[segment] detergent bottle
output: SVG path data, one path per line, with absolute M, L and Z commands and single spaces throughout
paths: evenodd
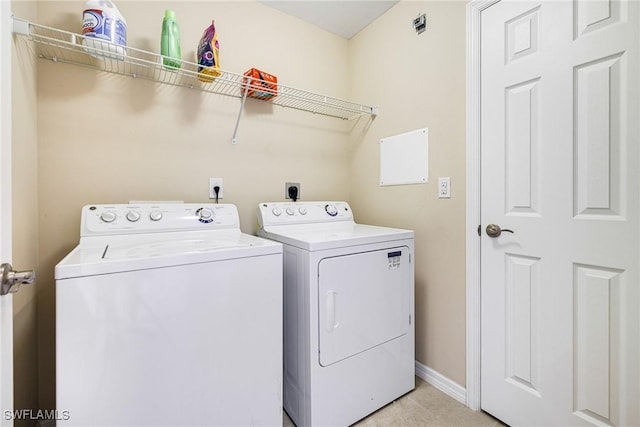
M 109 0 L 88 0 L 85 4 L 85 9 L 83 13 L 82 27 L 83 43 L 88 49 L 84 49 L 93 56 L 102 56 L 113 59 L 123 60 L 126 54 L 127 38 L 127 28 L 126 21 L 117 8 L 114 3 Z
M 173 10 L 165 10 L 165 14 L 163 19 L 161 39 L 161 54 L 163 57 L 163 63 L 166 67 L 179 68 L 181 67 L 181 52 L 179 27 Z

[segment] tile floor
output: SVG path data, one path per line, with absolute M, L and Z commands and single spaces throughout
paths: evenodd
M 496 427 L 505 426 L 500 421 L 483 412 L 477 412 L 473 411 L 416 376 L 416 389 L 356 423 L 353 427 L 456 427 L 460 426 L 477 427 Z M 283 427 L 295 427 L 285 412 L 284 416 Z

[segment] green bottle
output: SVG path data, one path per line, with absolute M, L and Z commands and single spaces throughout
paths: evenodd
M 175 17 L 175 12 L 172 10 L 165 10 L 162 28 L 161 43 L 161 54 L 163 57 L 163 64 L 168 67 L 177 68 L 181 68 L 181 53 L 179 27 Z

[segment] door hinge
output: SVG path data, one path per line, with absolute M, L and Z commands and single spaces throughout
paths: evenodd
M 411 325 L 412 320 L 411 313 L 409 316 L 409 325 Z
M 481 225 L 479 224 L 477 228 L 478 237 L 479 236 L 481 236 Z

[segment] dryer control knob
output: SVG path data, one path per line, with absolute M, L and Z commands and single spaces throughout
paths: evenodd
M 104 222 L 109 223 L 113 222 L 116 218 L 117 217 L 116 213 L 109 211 L 105 211 L 107 212 L 103 212 L 100 216 L 100 219 Z
M 214 215 L 212 210 L 208 208 L 203 208 L 199 210 L 198 214 L 201 220 L 202 219 L 209 219 L 213 217 L 213 215 Z
M 295 211 L 291 208 L 287 208 L 286 211 L 287 215 L 291 216 L 294 215 Z
M 281 215 L 282 212 L 281 211 L 279 208 L 276 207 L 272 209 L 272 214 L 277 217 Z
M 331 204 L 327 204 L 326 206 L 325 204 L 325 210 L 327 213 L 329 215 L 333 217 L 337 215 L 338 213 L 338 211 L 335 205 Z
M 151 211 L 149 214 L 149 218 L 153 221 L 158 221 L 162 219 L 163 217 L 163 215 L 161 211 L 155 210 L 156 211 Z
M 304 207 L 302 207 L 298 209 L 299 213 L 302 215 L 306 215 L 307 213 L 307 209 Z
M 131 222 L 137 222 L 140 218 L 141 216 L 139 212 L 135 211 L 128 211 L 126 215 L 127 220 Z

